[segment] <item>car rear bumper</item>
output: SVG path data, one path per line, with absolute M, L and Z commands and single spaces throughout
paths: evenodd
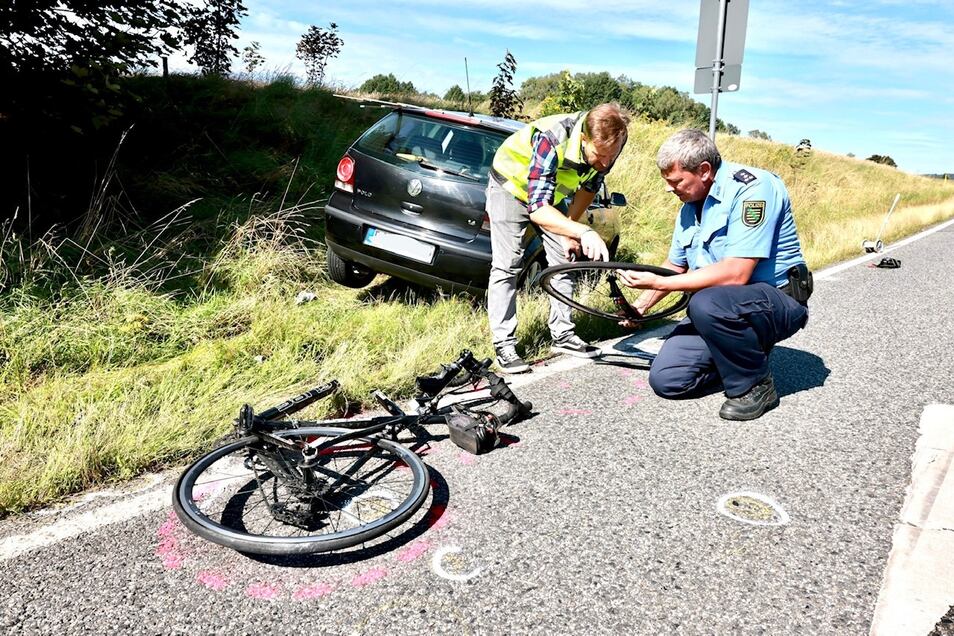
M 369 217 L 367 213 L 356 214 L 348 209 L 342 209 L 346 204 L 350 209 L 350 197 L 336 192 L 325 207 L 325 242 L 343 259 L 358 263 L 375 271 L 391 275 L 430 287 L 440 287 L 449 291 L 465 291 L 482 295 L 486 289 L 490 273 L 491 253 L 489 236 L 478 234 L 470 241 L 462 241 L 425 231 L 414 231 L 382 217 Z M 367 229 L 371 227 L 423 241 L 436 247 L 431 263 L 423 263 L 363 243 Z

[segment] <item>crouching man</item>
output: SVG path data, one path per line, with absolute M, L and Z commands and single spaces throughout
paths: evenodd
M 722 385 L 726 398 L 719 415 L 728 420 L 753 420 L 780 403 L 767 360 L 772 347 L 804 327 L 808 319 L 807 301 L 811 291 L 811 276 L 806 267 L 785 186 L 778 176 L 760 169 L 723 162 L 715 144 L 701 131 L 689 129 L 674 134 L 658 149 L 657 164 L 669 190 L 683 202 L 677 217 L 669 254 L 663 266 L 679 274 L 669 277 L 637 272 L 620 272 L 621 281 L 627 286 L 648 290 L 638 298 L 636 310 L 645 311 L 670 291 L 693 291 L 686 317 L 668 337 L 650 369 L 649 384 L 663 398 L 689 398 L 708 393 Z

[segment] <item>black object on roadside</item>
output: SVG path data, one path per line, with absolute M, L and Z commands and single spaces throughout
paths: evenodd
M 884 257 L 874 266 L 880 268 L 890 268 L 888 269 L 899 268 L 901 265 L 900 260 L 894 258 L 888 257 Z

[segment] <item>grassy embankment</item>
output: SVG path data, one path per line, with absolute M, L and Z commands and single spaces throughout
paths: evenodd
M 332 285 L 323 274 L 323 252 L 313 199 L 319 196 L 312 182 L 327 189 L 333 167 L 355 130 L 367 126 L 363 112 L 311 91 L 219 84 L 217 93 L 180 101 L 163 116 L 137 123 L 137 134 L 171 160 L 162 171 L 138 161 L 140 173 L 123 176 L 150 182 L 154 197 L 172 206 L 201 195 L 185 246 L 206 246 L 192 262 L 193 273 L 178 278 L 174 286 L 158 284 L 130 266 L 115 263 L 104 275 L 83 277 L 77 266 L 69 270 L 72 281 L 55 294 L 37 292 L 36 281 L 4 293 L 0 325 L 0 515 L 41 505 L 95 484 L 120 479 L 194 455 L 223 433 L 242 402 L 264 407 L 303 388 L 335 377 L 343 382 L 344 394 L 309 411 L 313 414 L 344 410 L 346 402 L 366 403 L 371 389 L 380 387 L 394 396 L 408 396 L 415 374 L 433 369 L 465 347 L 491 354 L 484 310 L 469 298 L 419 294 L 379 279 L 370 290 L 348 290 Z M 954 215 L 954 185 L 913 176 L 867 162 L 816 152 L 807 158 L 797 157 L 792 148 L 768 142 L 725 136 L 718 141 L 726 159 L 776 170 L 790 186 L 800 232 L 811 264 L 816 268 L 859 252 L 862 238 L 873 238 L 896 191 L 903 199 L 889 226 L 886 242 Z M 652 157 L 671 127 L 635 121 L 629 145 L 609 183 L 631 201 L 624 213 L 623 254 L 644 263 L 664 258 L 677 201 L 663 191 Z M 521 305 L 520 345 L 533 356 L 546 353 L 546 299 L 531 295 Z M 291 179 L 296 174 L 284 207 L 278 195 L 256 203 L 238 195 Z M 616 326 L 583 318 L 579 331 L 588 338 L 617 335 Z M 184 146 L 176 127 L 196 127 L 187 155 L 175 156 Z M 317 301 L 296 305 L 293 298 L 303 289 L 317 293 Z M 258 214 L 242 222 L 239 208 Z

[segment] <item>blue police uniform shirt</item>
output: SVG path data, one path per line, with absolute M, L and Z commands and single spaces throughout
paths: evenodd
M 668 261 L 693 271 L 730 257 L 759 258 L 749 282 L 765 282 L 779 287 L 787 283 L 787 271 L 793 266 L 804 262 L 787 191 L 784 184 L 778 176 L 768 171 L 723 161 L 703 205 L 700 221 L 696 217 L 697 203 L 684 203 L 676 220 Z

